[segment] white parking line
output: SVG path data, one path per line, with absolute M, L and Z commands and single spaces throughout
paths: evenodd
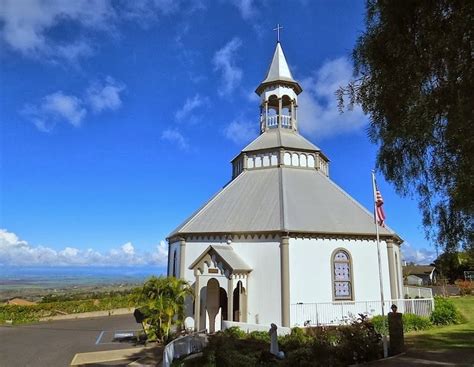
M 99 335 L 97 339 L 95 344 L 97 345 L 99 344 L 102 337 L 105 331 L 102 331 Z

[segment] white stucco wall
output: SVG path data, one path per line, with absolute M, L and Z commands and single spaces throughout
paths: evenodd
M 332 253 L 338 248 L 342 248 L 348 251 L 352 258 L 353 292 L 355 301 L 380 300 L 379 279 L 376 241 L 358 240 L 314 239 L 297 239 L 291 238 L 289 247 L 290 259 L 290 304 L 305 303 L 333 302 L 332 273 Z M 390 299 L 390 285 L 386 243 L 381 241 L 381 258 L 383 274 L 384 293 L 385 299 Z
M 280 254 L 279 243 L 275 240 L 270 241 L 260 240 L 256 240 L 256 242 L 248 241 L 232 242 L 231 245 L 236 253 L 253 269 L 248 278 L 247 291 L 248 298 L 247 319 L 249 323 L 262 324 L 276 323 L 281 325 L 281 308 L 280 261 Z M 210 241 L 197 242 L 191 241 L 186 243 L 186 248 L 185 252 L 186 264 L 185 278 L 193 285 L 195 281 L 195 277 L 193 271 L 187 268 L 211 245 L 226 245 L 226 242 Z M 206 281 L 213 276 L 206 276 Z

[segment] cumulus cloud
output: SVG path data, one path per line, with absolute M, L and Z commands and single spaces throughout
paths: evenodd
M 236 53 L 242 45 L 242 42 L 239 38 L 235 37 L 215 53 L 213 60 L 214 70 L 221 74 L 221 78 L 222 78 L 220 87 L 218 88 L 218 92 L 221 96 L 230 94 L 240 83 L 242 78 L 242 69 L 237 66 L 235 62 L 236 58 Z
M 181 121 L 185 119 L 188 120 L 196 120 L 197 118 L 196 116 L 192 116 L 193 111 L 208 104 L 209 102 L 208 98 L 200 96 L 201 95 L 197 94 L 191 98 L 187 98 L 182 108 L 175 112 L 175 116 L 176 120 Z
M 239 145 L 250 142 L 254 138 L 257 136 L 257 130 L 258 124 L 252 121 L 247 120 L 239 118 L 234 120 L 224 129 L 224 133 L 225 137 Z
M 178 148 L 182 150 L 186 150 L 190 147 L 187 140 L 177 129 L 173 129 L 169 128 L 171 129 L 167 129 L 162 132 L 161 139 L 177 145 Z
M 40 57 L 54 59 L 65 59 L 74 61 L 83 56 L 89 55 L 92 50 L 88 42 L 79 35 L 79 38 L 64 42 L 54 41 L 51 37 L 51 31 L 56 27 L 69 22 L 73 22 L 82 28 L 100 30 L 108 29 L 110 23 L 107 20 L 114 16 L 114 11 L 110 3 L 104 0 L 78 1 L 8 0 L 3 0 L 0 9 L 0 22 L 4 24 L 0 31 L 1 38 L 10 48 L 21 53 L 26 56 Z
M 338 88 L 347 84 L 350 80 L 352 76 L 352 66 L 346 58 L 339 58 L 327 62 L 311 76 L 302 80 L 302 85 L 305 92 L 299 96 L 298 122 L 301 130 L 305 133 L 312 136 L 320 138 L 324 138 L 341 134 L 354 132 L 363 129 L 366 125 L 368 121 L 361 108 L 357 105 L 353 111 L 339 112 L 337 99 L 335 94 Z
M 94 112 L 100 112 L 107 109 L 111 110 L 115 110 L 121 107 L 122 103 L 121 99 L 120 94 L 125 88 L 124 84 L 115 81 L 112 77 L 108 76 L 103 82 L 95 82 L 87 89 L 86 94 L 86 99 Z
M 436 258 L 436 253 L 434 250 L 427 248 L 415 248 L 409 243 L 405 241 L 401 247 L 402 256 L 403 260 L 408 263 L 412 262 L 416 264 L 427 265 L 433 262 Z
M 49 247 L 41 246 L 33 246 L 21 239 L 16 234 L 0 228 L 0 265 L 30 266 L 35 265 L 60 266 L 117 266 L 140 265 L 157 265 L 162 266 L 167 264 L 168 247 L 165 241 L 161 241 L 153 248 L 151 252 L 143 252 L 136 251 L 132 243 L 128 242 L 117 248 L 104 252 L 96 251 L 91 248 L 84 250 L 71 247 L 66 247 L 62 250 L 58 251 Z
M 42 131 L 49 131 L 54 127 L 57 122 L 65 121 L 75 127 L 79 127 L 87 112 L 81 99 L 72 95 L 65 95 L 62 91 L 58 91 L 42 98 L 41 102 L 37 105 L 27 105 L 23 108 L 22 112 L 28 119 L 32 121 L 37 128 Z
M 112 77 L 106 77 L 104 82 L 100 83 L 93 83 L 86 91 L 84 97 L 80 97 L 73 95 L 68 95 L 61 91 L 57 91 L 42 98 L 38 104 L 26 104 L 20 112 L 37 127 L 40 131 L 49 132 L 55 127 L 57 123 L 65 122 L 75 127 L 79 127 L 86 116 L 89 109 L 97 113 L 107 110 L 116 110 L 121 106 L 122 102 L 120 96 L 125 87 L 122 83 L 116 82 Z

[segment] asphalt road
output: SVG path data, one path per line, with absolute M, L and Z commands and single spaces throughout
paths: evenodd
M 132 342 L 113 342 L 113 334 L 118 331 L 138 330 L 142 327 L 135 322 L 133 315 L 116 316 L 71 320 L 45 322 L 33 325 L 15 326 L 6 326 L 0 327 L 0 367 L 25 367 L 29 366 L 42 367 L 59 367 L 68 366 L 76 353 L 126 348 L 130 348 L 134 346 Z

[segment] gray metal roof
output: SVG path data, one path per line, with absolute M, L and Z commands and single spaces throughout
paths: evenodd
M 298 133 L 290 129 L 274 128 L 275 129 L 270 129 L 263 133 L 259 136 L 242 150 L 244 152 L 283 147 L 290 149 L 316 151 L 320 151 L 320 149 Z
M 215 254 L 224 262 L 230 267 L 232 271 L 242 271 L 249 272 L 253 269 L 246 264 L 244 260 L 236 253 L 230 245 L 211 245 L 202 253 L 198 257 L 189 267 L 189 269 L 193 269 L 201 260 L 205 256 L 209 253 L 211 256 Z
M 290 70 L 281 46 L 280 42 L 277 42 L 272 61 L 268 70 L 267 74 L 265 78 L 257 89 L 256 91 L 259 95 L 265 86 L 277 82 L 284 82 L 293 86 L 297 94 L 301 93 L 302 89 L 298 83 L 293 77 Z
M 317 170 L 286 167 L 245 170 L 219 192 L 207 203 L 173 232 L 169 237 L 180 234 L 244 233 L 251 232 L 290 232 L 359 235 L 375 235 L 373 215 L 332 181 Z M 396 234 L 388 228 L 379 228 L 382 235 Z

